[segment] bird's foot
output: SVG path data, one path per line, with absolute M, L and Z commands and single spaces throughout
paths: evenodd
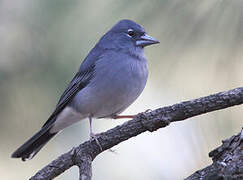
M 144 112 L 147 113 L 154 111 L 152 109 L 148 109 Z
M 99 147 L 101 151 L 103 151 L 102 147 L 99 142 L 97 137 L 96 134 L 92 133 L 90 133 L 90 140 L 93 140 L 94 139 Z
M 118 154 L 116 150 L 112 149 L 108 149 L 108 151 L 114 154 Z

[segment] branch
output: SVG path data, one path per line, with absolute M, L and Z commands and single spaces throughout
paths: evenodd
M 225 179 L 238 180 L 243 179 L 243 128 L 240 133 L 226 140 L 224 140 L 222 145 L 209 153 L 209 155 L 213 160 L 213 164 L 203 169 L 196 172 L 184 180 L 210 179 Z
M 125 123 L 100 134 L 97 134 L 97 138 L 102 148 L 102 151 L 97 144 L 95 140 L 87 141 L 74 148 L 68 152 L 60 156 L 38 172 L 30 179 L 33 180 L 42 180 L 51 179 L 58 176 L 66 170 L 75 165 L 79 167 L 80 171 L 80 179 L 85 180 L 91 180 L 91 163 L 97 155 L 106 150 L 111 148 L 116 145 L 130 138 L 138 135 L 146 131 L 153 132 L 160 128 L 166 127 L 171 122 L 181 121 L 191 117 L 217 110 L 226 108 L 243 103 L 243 87 L 242 87 L 196 99 L 189 101 L 182 102 L 174 105 L 161 108 L 148 112 L 138 114 L 138 115 L 131 120 L 126 122 Z

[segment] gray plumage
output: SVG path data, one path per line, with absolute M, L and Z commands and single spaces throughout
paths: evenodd
M 148 75 L 147 62 L 144 53 L 144 47 L 149 45 L 158 43 L 158 41 L 147 35 L 141 26 L 130 20 L 121 20 L 101 38 L 82 63 L 77 73 L 64 92 L 59 101 L 55 110 L 43 126 L 39 132 L 38 132 L 24 144 L 13 153 L 12 156 L 17 158 L 21 157 L 24 160 L 33 158 L 34 156 L 53 136 L 66 127 L 78 121 L 88 117 L 91 118 L 96 117 L 94 118 L 114 117 L 123 111 L 134 102 L 144 89 Z

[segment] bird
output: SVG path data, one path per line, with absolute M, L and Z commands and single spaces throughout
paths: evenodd
M 48 141 L 65 128 L 83 119 L 89 119 L 90 131 L 90 137 L 95 139 L 95 135 L 92 130 L 92 119 L 107 118 L 115 119 L 122 118 L 132 118 L 135 116 L 129 115 L 119 115 L 135 101 L 142 92 L 146 84 L 148 76 L 148 69 L 147 60 L 145 56 L 144 49 L 147 46 L 159 43 L 159 41 L 147 34 L 142 26 L 129 19 L 123 19 L 117 23 L 101 37 L 97 44 L 91 50 L 81 64 L 75 76 L 70 82 L 64 92 L 61 96 L 53 112 L 38 132 L 35 134 L 15 151 L 11 156 L 13 158 L 20 158 L 24 161 L 32 159 Z

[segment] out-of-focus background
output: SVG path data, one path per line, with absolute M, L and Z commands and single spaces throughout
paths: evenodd
M 164 106 L 241 86 L 243 81 L 243 1 L 223 0 L 155 0 L 123 1 L 101 0 L 97 1 L 63 0 L 18 0 L 14 1 L 0 0 L 0 135 L 0 169 L 1 179 L 27 179 L 53 159 L 88 139 L 89 130 L 87 119 L 66 129 L 44 147 L 33 160 L 26 162 L 9 158 L 12 152 L 39 129 L 53 110 L 59 97 L 77 70 L 81 62 L 102 35 L 119 20 L 126 18 L 131 19 L 144 26 L 148 33 L 160 41 L 159 45 L 148 47 L 146 53 L 149 63 L 150 74 L 146 88 L 139 98 L 125 113 L 138 113 L 146 110 Z M 114 148 L 116 153 L 106 152 L 97 157 L 93 163 L 93 180 L 111 179 L 148 180 L 177 180 L 187 177 L 195 171 L 212 163 L 208 156 L 209 151 L 221 144 L 221 140 L 239 132 L 242 125 L 242 105 L 192 118 L 184 122 L 173 123 L 168 127 L 152 133 L 148 132 L 122 143 Z M 106 119 L 94 121 L 95 132 L 104 131 L 124 122 L 126 120 L 115 120 Z M 78 170 L 75 166 L 56 179 L 63 180 L 78 179 Z

